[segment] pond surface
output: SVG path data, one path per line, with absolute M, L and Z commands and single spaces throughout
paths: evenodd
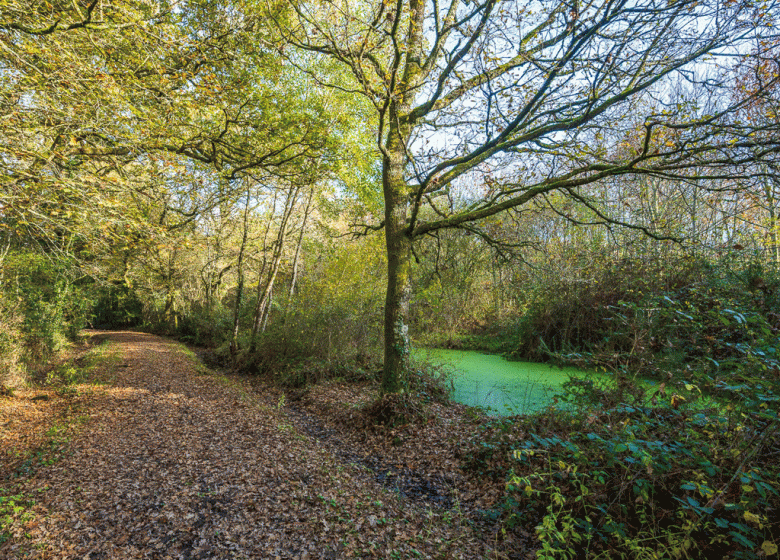
M 594 373 L 572 367 L 560 367 L 537 363 L 508 361 L 500 356 L 483 354 L 473 351 L 434 349 L 415 349 L 414 355 L 419 359 L 450 366 L 455 370 L 454 380 L 455 392 L 453 396 L 454 400 L 472 406 L 479 406 L 491 409 L 495 413 L 504 415 L 532 413 L 551 404 L 554 396 L 561 393 L 561 386 L 573 376 L 580 377 L 591 377 L 599 375 Z

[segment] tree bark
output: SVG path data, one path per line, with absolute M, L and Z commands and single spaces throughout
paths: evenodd
M 300 255 L 301 255 L 302 243 L 314 195 L 314 187 L 312 187 L 310 191 L 306 205 L 295 252 L 292 269 L 292 274 L 288 294 L 288 301 L 293 297 L 295 290 L 297 281 Z
M 388 272 L 384 324 L 384 369 L 381 389 L 383 393 L 397 393 L 404 389 L 408 367 L 410 348 L 410 340 L 407 321 L 411 296 L 411 254 L 412 240 L 409 234 L 407 223 L 408 203 L 408 191 L 404 176 L 405 152 L 397 126 L 391 123 L 383 164 L 383 186 L 385 205 L 385 231 L 388 262 Z
M 400 76 L 398 93 L 390 98 L 387 114 L 387 135 L 383 149 L 383 190 L 385 206 L 385 231 L 388 262 L 388 273 L 384 323 L 384 364 L 381 391 L 385 393 L 401 393 L 406 387 L 410 350 L 408 319 L 412 288 L 411 283 L 411 260 L 412 238 L 409 217 L 410 192 L 404 173 L 407 161 L 407 143 L 412 129 L 411 108 L 416 92 L 415 86 L 421 81 L 423 74 L 421 64 L 424 41 L 423 32 L 426 5 L 420 0 L 411 0 L 409 4 L 409 19 L 405 42 L 407 51 L 403 58 L 403 70 Z

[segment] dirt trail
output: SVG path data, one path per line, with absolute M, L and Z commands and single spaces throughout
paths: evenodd
M 179 344 L 153 335 L 130 332 L 101 333 L 124 359 L 113 383 L 96 391 L 88 406 L 89 422 L 70 444 L 68 455 L 52 465 L 39 468 L 25 490 L 37 496 L 36 516 L 25 528 L 27 535 L 7 541 L 0 549 L 1 558 L 80 559 L 169 558 L 173 559 L 282 558 L 496 558 L 464 519 L 451 510 L 437 509 L 407 500 L 383 488 L 359 466 L 345 463 L 296 427 L 271 397 L 254 394 L 238 382 L 201 372 L 196 361 Z

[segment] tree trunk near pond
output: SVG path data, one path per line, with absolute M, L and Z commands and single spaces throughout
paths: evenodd
M 411 190 L 406 180 L 405 171 L 408 161 L 408 144 L 414 124 L 414 119 L 411 115 L 412 105 L 416 95 L 415 85 L 421 83 L 425 73 L 421 65 L 424 36 L 425 6 L 421 0 L 411 0 L 409 4 L 409 18 L 406 33 L 406 53 L 403 69 L 399 76 L 397 94 L 389 97 L 385 123 L 387 131 L 383 147 L 383 172 L 382 179 L 385 208 L 385 230 L 388 266 L 388 273 L 384 323 L 384 365 L 381 389 L 383 393 L 397 393 L 405 390 L 408 379 L 410 344 L 408 320 L 411 295 L 412 241 L 409 212 Z
M 410 341 L 407 323 L 411 296 L 411 240 L 406 230 L 404 221 L 406 210 L 404 203 L 387 207 L 385 229 L 388 260 L 388 273 L 384 323 L 384 364 L 382 384 L 382 392 L 387 393 L 400 392 L 403 388 L 408 365 L 410 349 Z
M 385 208 L 385 229 L 388 273 L 384 323 L 384 365 L 381 389 L 383 393 L 397 393 L 404 389 L 409 364 L 410 344 L 408 325 L 409 306 L 411 297 L 411 259 L 412 239 L 409 233 L 407 221 L 408 207 L 408 188 L 404 176 L 404 169 L 406 156 L 401 133 L 392 114 L 390 129 L 383 160 L 383 185 Z

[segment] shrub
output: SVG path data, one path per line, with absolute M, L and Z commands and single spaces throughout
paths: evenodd
M 689 284 L 702 276 L 704 262 L 684 257 L 672 264 L 638 258 L 614 260 L 598 254 L 569 273 L 545 278 L 530 291 L 524 313 L 509 326 L 514 335 L 514 346 L 506 350 L 514 358 L 548 359 L 550 355 L 571 352 L 588 352 L 605 356 L 624 356 L 633 352 L 638 341 L 642 343 L 643 325 L 630 321 L 641 317 L 631 317 L 621 323 L 617 314 L 626 305 L 644 308 L 653 294 L 669 291 Z
M 508 527 L 534 525 L 540 544 L 539 558 L 751 558 L 772 553 L 780 541 L 780 467 L 776 459 L 780 450 L 780 428 L 776 408 L 752 402 L 717 404 L 702 399 L 699 389 L 691 384 L 658 386 L 645 402 L 621 403 L 611 391 L 577 385 L 568 387 L 574 391 L 573 409 L 551 409 L 535 417 L 496 420 L 473 442 L 467 463 L 472 472 L 507 480 L 504 504 L 496 513 Z
M 261 333 L 252 349 L 248 339 L 241 343 L 246 350 L 241 359 L 242 368 L 260 374 L 271 374 L 285 385 L 298 386 L 337 377 L 353 379 L 375 379 L 381 369 L 379 347 L 381 329 L 377 317 L 367 310 L 362 314 L 359 302 L 343 301 L 320 305 L 307 305 L 308 301 L 304 300 L 278 307 L 275 319 L 269 322 L 265 331 Z
M 517 323 L 517 354 L 543 356 L 613 373 L 615 386 L 596 386 L 592 382 L 573 380 L 560 397 L 566 407 L 551 409 L 532 417 L 493 421 L 473 443 L 466 459 L 471 472 L 507 482 L 503 506 L 492 513 L 508 526 L 534 524 L 540 543 L 539 558 L 751 558 L 776 555 L 780 541 L 780 429 L 778 411 L 780 400 L 780 276 L 757 263 L 707 262 L 689 259 L 673 265 L 671 275 L 636 262 L 594 268 L 589 281 L 555 280 L 531 300 L 528 313 Z
M 19 369 L 19 354 L 23 355 L 27 366 L 33 366 L 43 362 L 64 347 L 68 341 L 75 339 L 90 317 L 91 304 L 83 288 L 72 280 L 78 275 L 72 264 L 65 260 L 38 253 L 18 251 L 6 254 L 0 273 L 0 293 L 4 302 L 0 314 L 6 327 L 0 342 L 7 350 L 11 365 L 3 367 Z M 9 341 L 12 336 L 17 342 Z
M 24 336 L 22 330 L 24 319 L 18 308 L 19 303 L 5 297 L 0 297 L 0 387 L 14 387 L 22 385 L 25 381 L 24 368 L 22 360 Z
M 265 330 L 252 342 L 249 334 L 244 334 L 239 346 L 242 350 L 240 365 L 249 371 L 272 375 L 287 385 L 299 385 L 336 377 L 359 379 L 376 378 L 380 369 L 382 332 L 382 313 L 383 295 L 379 262 L 381 249 L 374 240 L 372 246 L 336 245 L 320 255 L 320 260 L 310 265 L 306 274 L 301 276 L 291 297 L 286 294 L 274 297 Z M 244 304 L 247 310 L 253 310 L 255 302 L 253 293 Z M 248 333 L 251 319 L 251 311 L 246 316 L 242 333 Z

